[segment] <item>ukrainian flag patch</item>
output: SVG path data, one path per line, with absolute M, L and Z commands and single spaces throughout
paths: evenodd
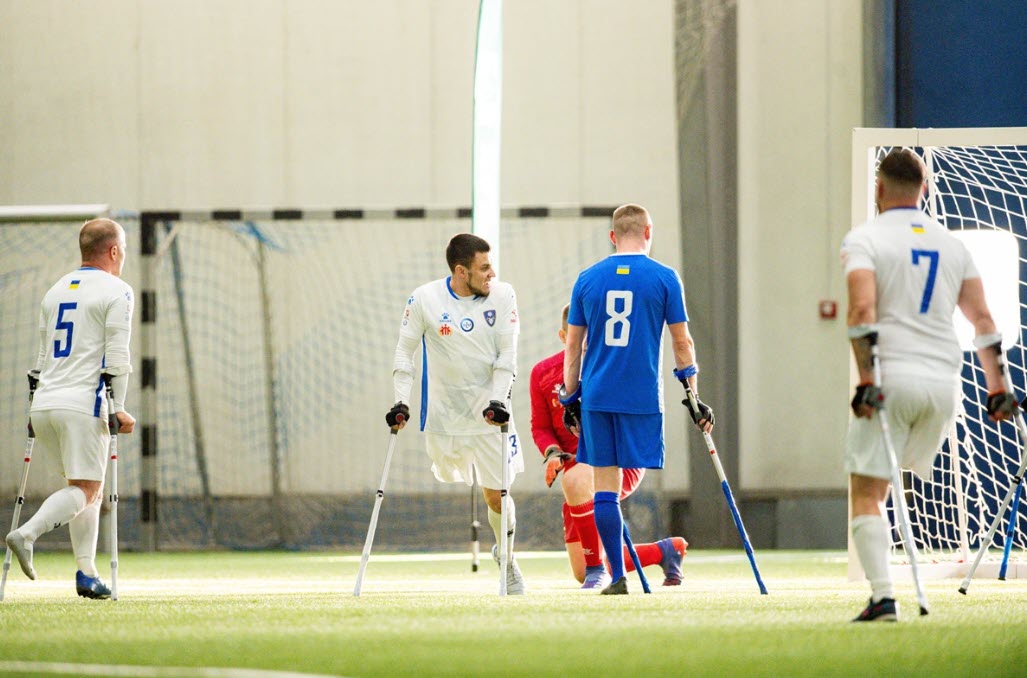
M 924 226 L 921 224 L 912 223 L 911 226 L 913 233 L 924 234 Z
M 70 281 L 69 289 L 78 289 L 80 282 L 80 280 L 76 279 Z
M 630 271 L 630 267 L 626 265 L 621 265 L 616 267 L 616 274 L 621 275 L 628 275 Z

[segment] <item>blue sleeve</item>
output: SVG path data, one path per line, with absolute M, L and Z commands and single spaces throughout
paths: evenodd
M 666 279 L 667 299 L 666 323 L 669 325 L 688 321 L 687 311 L 685 306 L 683 285 L 677 272 L 672 270 Z
M 572 290 L 568 319 L 568 325 L 583 326 L 587 326 L 581 295 L 583 286 L 580 274 Z

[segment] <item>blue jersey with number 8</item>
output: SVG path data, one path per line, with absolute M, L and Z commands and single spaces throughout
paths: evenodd
M 643 254 L 614 254 L 583 271 L 579 276 L 572 291 L 568 324 L 587 327 L 582 370 L 582 407 L 588 410 L 634 414 L 653 414 L 662 412 L 662 338 L 664 325 L 687 322 L 683 286 L 677 272 Z

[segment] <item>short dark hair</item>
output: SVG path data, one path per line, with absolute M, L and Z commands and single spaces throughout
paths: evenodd
M 446 250 L 446 259 L 451 272 L 455 272 L 456 265 L 460 265 L 469 268 L 478 252 L 490 252 L 490 246 L 487 241 L 473 234 L 464 233 L 454 236 L 450 241 Z
M 905 189 L 918 190 L 923 184 L 925 180 L 925 169 L 922 161 L 912 150 L 903 148 L 890 151 L 882 160 L 878 168 L 879 174 L 893 183 Z

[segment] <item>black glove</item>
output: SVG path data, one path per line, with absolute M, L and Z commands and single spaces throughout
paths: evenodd
M 1013 417 L 1018 406 L 1014 395 L 1004 391 L 999 391 L 994 393 L 989 394 L 986 405 L 988 417 L 995 421 L 999 421 L 1009 419 Z
M 386 421 L 390 428 L 394 428 L 409 420 L 410 416 L 410 411 L 408 406 L 401 402 L 397 402 L 389 411 L 386 416 Z
M 495 400 L 491 400 L 488 406 L 484 409 L 482 413 L 485 419 L 492 424 L 501 425 L 507 424 L 510 419 L 510 414 L 503 403 Z
M 871 383 L 863 383 L 856 387 L 855 394 L 850 404 L 853 411 L 857 417 L 864 416 L 863 408 L 868 407 L 874 410 L 880 409 L 883 403 L 884 398 L 880 388 L 875 386 Z
M 688 409 L 691 417 L 696 426 L 700 426 L 700 421 L 704 420 L 708 422 L 711 426 L 715 425 L 715 417 L 711 408 L 700 400 L 697 395 L 693 395 L 696 405 L 695 409 L 691 406 L 691 401 L 687 396 L 682 402 Z
M 581 400 L 575 401 L 564 406 L 563 418 L 563 422 L 568 431 L 575 435 L 580 437 L 581 423 Z

